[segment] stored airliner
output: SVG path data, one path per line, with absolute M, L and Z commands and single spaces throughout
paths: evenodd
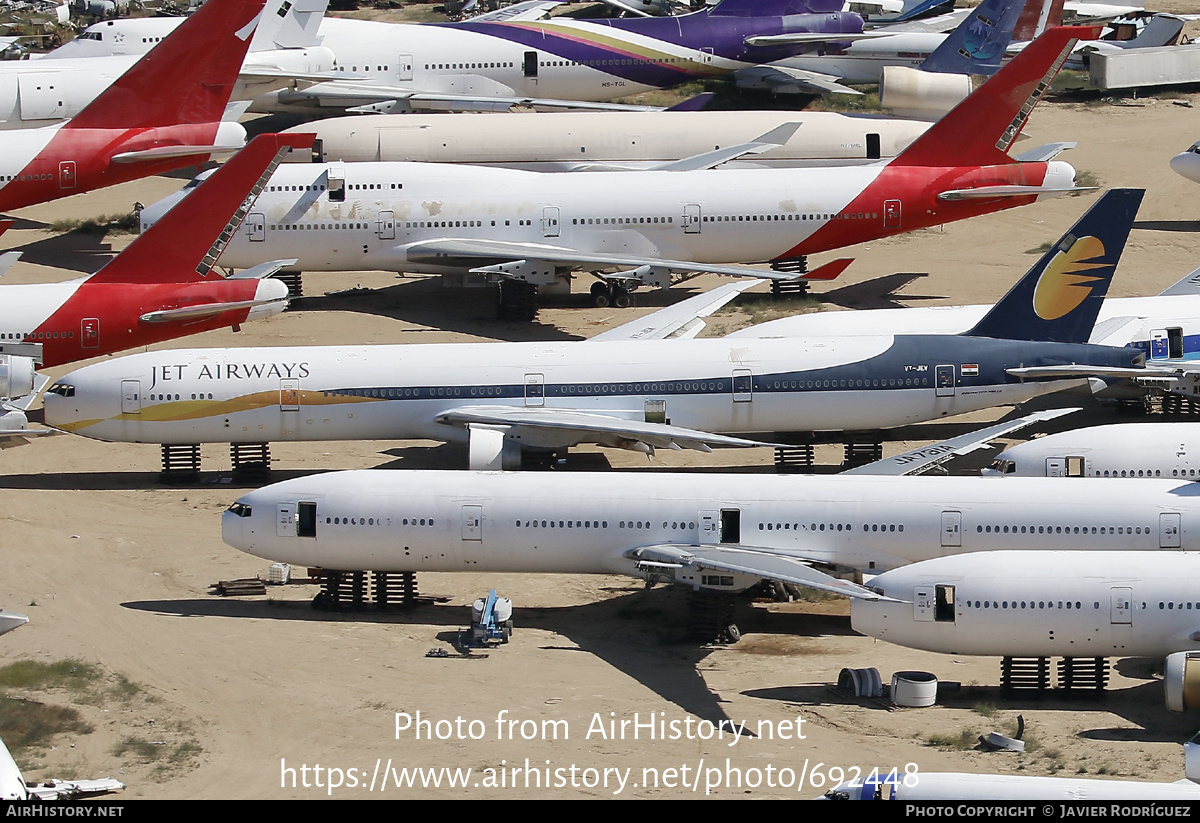
M 852 625 L 857 631 L 903 646 L 950 654 L 1019 657 L 1165 657 L 1167 707 L 1175 711 L 1200 707 L 1200 600 L 1193 585 L 1200 570 L 1196 544 L 1185 535 L 1167 552 L 1142 552 L 1145 530 L 1153 528 L 1161 535 L 1181 525 L 1177 508 L 1165 499 L 1162 510 L 1148 509 L 1139 517 L 1095 517 L 1081 525 L 1087 539 L 1061 542 L 1048 537 L 999 540 L 1015 548 L 1036 541 L 1037 547 L 1072 550 L 1040 551 L 994 550 L 928 560 L 881 574 L 869 583 L 872 590 L 891 599 L 852 604 Z M 1017 508 L 986 526 L 1004 538 L 1020 524 L 1035 521 Z M 1175 486 L 1176 503 L 1191 507 L 1200 495 L 1190 484 L 1180 487 L 1177 481 L 1141 481 Z M 1085 480 L 1071 485 L 1093 495 L 1110 482 L 1128 489 L 1139 481 Z M 1128 550 L 1103 551 L 1105 544 Z M 1130 545 L 1120 546 L 1122 533 Z
M 646 340 L 606 335 L 584 342 L 339 346 L 149 352 L 89 366 L 61 378 L 45 395 L 46 422 L 53 427 L 104 440 L 168 444 L 259 443 L 282 440 L 396 439 L 415 438 L 469 442 L 471 468 L 516 467 L 526 451 L 555 451 L 583 441 L 653 453 L 653 449 L 761 445 L 730 436 L 758 432 L 878 429 L 1019 402 L 1067 387 L 1087 385 L 1086 380 L 1026 380 L 1009 375 L 1011 368 L 1072 364 L 1079 368 L 1138 370 L 1145 356 L 1137 349 L 1085 345 L 1143 193 L 1139 189 L 1109 191 L 969 333 L 959 336 L 927 335 L 809 338 Z
M 135 64 L 66 124 L 11 131 L 3 136 L 4 151 L 0 155 L 0 211 L 6 211 L 202 163 L 215 153 L 235 151 L 245 143 L 245 131 L 239 123 L 223 121 L 231 91 L 265 0 L 214 0 Z M 62 106 L 61 95 L 52 77 L 39 77 L 40 90 L 22 96 L 23 104 Z
M 44 382 L 36 382 L 34 363 L 49 367 L 223 327 L 238 328 L 241 323 L 280 313 L 287 305 L 287 285 L 266 277 L 288 261 L 275 261 L 237 278 L 225 279 L 212 269 L 226 237 L 238 227 L 258 190 L 289 147 L 306 148 L 312 142 L 298 135 L 262 135 L 231 159 L 191 197 L 92 276 L 61 283 L 0 285 L 0 360 L 0 389 L 6 399 L 31 398 Z M 3 403 L 7 413 L 0 417 L 0 438 L 23 428 L 25 403 Z
M 1060 28 L 1050 31 L 891 161 L 849 167 L 780 169 L 709 169 L 731 157 L 723 150 L 651 170 L 609 174 L 537 173 L 483 167 L 396 163 L 281 165 L 244 232 L 232 240 L 224 262 L 235 268 L 285 256 L 299 259 L 295 269 L 311 271 L 364 270 L 476 274 L 501 282 L 505 308 L 515 314 L 534 315 L 538 290 L 567 289 L 573 270 L 606 271 L 594 290 L 598 298 L 619 303 L 625 287 L 670 285 L 673 273 L 698 272 L 794 279 L 804 271 L 808 254 L 1017 206 L 1076 190 L 1072 166 L 1054 159 L 1064 144 L 1028 152 L 1015 160 L 1005 154 L 1078 35 L 1092 29 Z M 728 264 L 769 261 L 772 271 L 742 269 Z
M 1154 477 L 1200 479 L 1200 423 L 1182 422 L 1163 423 L 1130 423 L 1096 426 L 1050 434 L 1009 448 L 999 454 L 985 473 L 1007 476 L 1086 477 Z

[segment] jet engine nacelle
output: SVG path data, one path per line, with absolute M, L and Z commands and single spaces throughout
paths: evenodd
M 1169 710 L 1179 712 L 1200 707 L 1200 652 L 1176 652 L 1166 657 L 1164 680 L 1166 702 Z
M 904 66 L 885 66 L 880 84 L 880 102 L 882 107 L 892 110 L 896 116 L 914 119 L 936 121 L 970 95 L 973 89 L 971 77 L 967 75 L 928 72 Z
M 10 355 L 0 355 L 0 399 L 7 400 L 23 397 L 32 393 L 34 389 L 36 366 L 32 358 Z

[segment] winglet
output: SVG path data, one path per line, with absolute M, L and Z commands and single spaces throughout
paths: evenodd
M 65 125 L 62 130 L 127 128 L 142 129 L 184 124 L 219 122 L 239 73 L 265 0 L 209 0 Z
M 1106 193 L 1029 271 L 965 336 L 1034 341 L 1087 343 L 1121 255 L 1145 191 L 1138 189 L 1113 189 Z
M 220 278 L 211 270 L 222 250 L 236 231 L 263 187 L 288 149 L 310 149 L 315 136 L 311 134 L 265 134 L 257 137 L 136 239 L 130 246 L 93 276 L 92 282 L 189 282 Z
M 1013 162 L 1006 152 L 1020 132 L 1036 104 L 1045 93 L 1078 39 L 1095 37 L 1098 27 L 1058 27 L 1048 31 L 1024 49 L 979 89 L 969 96 L 919 137 L 892 162 L 894 166 L 986 165 L 1005 164 Z

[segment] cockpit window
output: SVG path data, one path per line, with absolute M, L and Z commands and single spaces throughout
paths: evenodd
M 1001 474 L 1015 473 L 1015 461 L 1004 459 L 995 459 L 989 468 Z
M 51 393 L 59 395 L 65 398 L 73 397 L 75 394 L 75 387 L 72 385 L 64 383 L 54 383 L 47 391 Z
M 245 518 L 251 516 L 252 507 L 239 502 L 235 502 L 226 510 L 238 517 Z

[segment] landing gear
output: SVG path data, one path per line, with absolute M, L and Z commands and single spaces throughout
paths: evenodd
M 611 305 L 617 308 L 628 308 L 632 302 L 628 289 L 623 286 L 600 281 L 592 284 L 590 291 L 594 305 L 600 309 Z
M 499 292 L 498 315 L 501 320 L 531 322 L 536 318 L 538 311 L 538 293 L 537 286 L 523 281 L 506 279 L 499 284 Z

